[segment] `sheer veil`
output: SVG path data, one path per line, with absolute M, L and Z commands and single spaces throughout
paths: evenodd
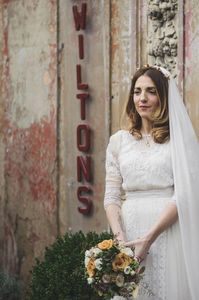
M 172 161 L 174 178 L 175 196 L 178 209 L 180 232 L 182 243 L 182 250 L 184 258 L 188 284 L 191 295 L 191 300 L 195 300 L 199 299 L 199 285 L 198 281 L 199 269 L 199 144 L 191 122 L 181 96 L 174 80 L 169 72 L 163 68 L 154 66 L 168 78 L 169 84 L 169 111 L 170 133 L 170 137 Z

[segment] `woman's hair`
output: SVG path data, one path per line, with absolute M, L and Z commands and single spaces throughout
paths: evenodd
M 169 134 L 169 124 L 168 101 L 168 79 L 164 76 L 162 72 L 158 70 L 154 67 L 146 66 L 148 67 L 143 67 L 138 70 L 135 74 L 132 80 L 128 101 L 125 109 L 125 113 L 127 114 L 129 120 L 130 126 L 129 130 L 132 135 L 136 137 L 136 139 L 141 139 L 142 137 L 141 131 L 140 131 L 142 123 L 141 122 L 141 118 L 137 111 L 135 107 L 134 100 L 134 90 L 135 84 L 137 80 L 140 76 L 145 75 L 151 78 L 151 79 L 155 85 L 157 92 L 159 100 L 159 105 L 152 117 L 153 126 L 152 127 L 152 137 L 156 143 L 163 143 L 169 140 L 170 135 Z

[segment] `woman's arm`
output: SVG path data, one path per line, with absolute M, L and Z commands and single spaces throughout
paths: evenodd
M 177 207 L 175 203 L 169 203 L 164 210 L 160 216 L 157 221 L 152 227 L 147 234 L 146 237 L 150 242 L 152 244 L 161 233 L 167 229 L 177 221 L 178 217 Z
M 111 204 L 107 206 L 105 210 L 106 210 L 106 213 L 108 221 L 113 233 L 118 240 L 124 242 L 125 240 L 125 236 L 123 228 L 122 220 L 121 215 L 121 209 L 118 205 L 112 204 Z
M 146 256 L 152 244 L 162 232 L 169 228 L 170 226 L 176 222 L 178 218 L 178 214 L 176 204 L 171 202 L 170 202 L 163 211 L 156 222 L 149 230 L 146 234 L 145 236 L 138 238 L 135 240 L 126 243 L 125 245 L 132 247 L 135 247 L 135 255 L 142 259 L 143 260 Z
M 106 181 L 104 201 L 104 205 L 108 221 L 113 233 L 117 239 L 124 242 L 125 238 L 122 226 L 121 211 L 121 195 L 122 177 L 120 171 L 120 167 L 118 159 L 119 151 L 120 148 L 122 131 L 118 131 L 118 132 L 111 136 L 107 149 L 106 154 Z

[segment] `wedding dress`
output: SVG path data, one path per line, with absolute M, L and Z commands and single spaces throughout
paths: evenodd
M 111 136 L 106 155 L 106 187 L 104 203 L 105 207 L 111 204 L 115 204 L 121 207 L 121 211 L 124 230 L 128 241 L 136 239 L 145 235 L 150 228 L 157 220 L 159 216 L 169 202 L 175 202 L 175 191 L 171 155 L 171 148 L 170 141 L 163 144 L 155 143 L 151 136 L 145 136 L 140 140 L 136 140 L 127 130 L 121 130 Z M 141 263 L 146 266 L 145 274 L 140 286 L 139 296 L 136 300 L 187 300 L 191 298 L 187 280 L 186 270 L 183 257 L 182 244 L 180 234 L 179 223 L 178 221 L 167 230 L 162 233 L 152 245 L 146 259 Z M 114 300 L 125 299 L 121 297 L 114 297 Z

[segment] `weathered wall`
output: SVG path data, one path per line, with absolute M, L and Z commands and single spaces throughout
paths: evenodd
M 185 99 L 189 114 L 193 123 L 195 129 L 199 139 L 199 88 L 198 90 L 199 84 L 199 57 L 198 53 L 199 45 L 199 8 L 198 1 L 192 0 L 190 1 L 185 1 L 184 12 L 184 25 L 185 25 L 184 29 L 185 39 L 184 52 L 185 56 L 184 59 L 184 68 L 185 66 L 184 75 L 184 91 Z
M 111 28 L 110 32 L 111 40 L 110 50 L 111 66 L 111 131 L 112 133 L 118 130 L 122 124 L 124 124 L 122 116 L 125 104 L 127 100 L 130 87 L 131 78 L 135 72 L 137 67 L 147 63 L 147 1 L 142 0 L 138 1 L 124 0 L 125 1 L 112 0 L 110 5 L 111 7 Z
M 107 225 L 103 205 L 105 166 L 105 149 L 108 141 L 110 121 L 109 114 L 109 103 L 110 99 L 109 92 L 109 36 L 110 30 L 109 25 L 110 21 L 109 14 L 110 8 L 109 1 L 104 0 L 98 1 L 92 0 L 82 1 L 78 0 L 70 1 L 61 0 L 60 3 L 60 37 L 59 46 L 62 50 L 60 60 L 61 91 L 60 108 L 60 142 L 59 153 L 60 161 L 59 165 L 60 185 L 59 212 L 60 230 L 63 234 L 67 228 L 71 228 L 73 232 L 82 229 L 85 231 L 95 230 L 99 232 L 106 229 Z M 77 136 L 76 132 L 79 124 L 85 124 L 89 126 L 91 130 L 91 145 L 90 150 L 85 153 L 78 150 L 77 145 Z M 81 156 L 85 158 L 88 155 L 91 159 L 91 180 L 84 179 L 79 183 L 77 179 L 77 156 Z M 87 186 L 92 190 L 92 194 L 85 193 L 85 196 L 90 198 L 93 204 L 93 208 L 91 214 L 87 215 L 82 214 L 78 211 L 78 207 L 85 208 L 85 205 L 78 200 L 77 191 L 79 186 Z M 76 30 L 73 13 L 73 6 L 77 6 L 78 12 L 81 13 L 82 9 L 82 2 L 87 4 L 85 29 Z M 80 114 L 80 100 L 75 96 L 81 93 L 86 93 L 90 95 L 86 103 L 86 115 L 85 120 L 81 119 Z M 77 77 L 76 68 L 77 64 L 81 65 L 82 75 L 82 82 L 88 84 L 88 90 L 77 90 Z M 78 36 L 81 34 L 84 38 L 84 58 L 80 59 L 79 55 Z
M 5 147 L 3 141 L 3 128 L 4 110 L 4 106 L 2 94 L 3 90 L 3 87 L 2 80 L 0 79 L 0 257 L 2 257 L 4 241 L 4 205 L 5 201 L 4 196 L 4 159 Z M 3 7 L 4 6 L 0 5 L 0 49 L 3 49 Z M 0 77 L 1 79 L 2 78 L 3 70 L 3 51 L 0 51 Z
M 2 28 L 2 60 L 3 64 L 2 77 L 1 111 L 0 115 L 1 121 L 1 143 L 0 147 L 1 165 L 0 171 L 1 181 L 2 210 L 4 214 L 4 246 L 2 260 L 5 269 L 14 272 L 19 272 L 23 278 L 27 275 L 32 265 L 34 257 L 40 255 L 45 246 L 53 241 L 57 233 L 56 175 L 56 120 L 57 116 L 56 95 L 57 91 L 56 86 L 57 65 L 56 58 L 57 45 L 56 40 L 57 36 L 56 21 L 57 1 L 52 0 L 1 1 Z M 1 175 L 4 170 L 4 176 Z

